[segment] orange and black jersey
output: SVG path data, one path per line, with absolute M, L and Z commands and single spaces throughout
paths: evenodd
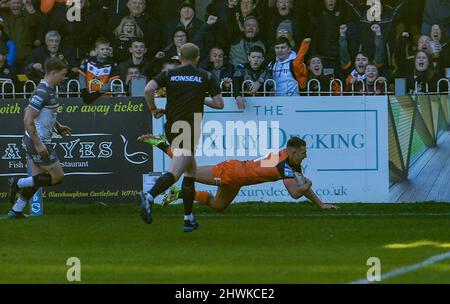
M 277 181 L 282 179 L 295 178 L 295 172 L 301 173 L 301 169 L 299 166 L 298 168 L 294 166 L 289 163 L 289 158 L 288 153 L 285 148 L 277 153 L 271 153 L 264 157 L 265 158 L 245 162 L 245 166 L 247 170 L 248 182 L 255 184 L 265 182 Z
M 111 80 L 115 79 L 119 79 L 119 72 L 116 64 L 112 60 L 108 60 L 102 63 L 91 57 L 84 60 L 80 67 L 80 74 L 86 78 L 86 86 L 91 94 L 93 92 L 99 91 L 101 87 L 107 84 Z
M 290 164 L 287 150 L 285 149 L 278 152 L 271 153 L 262 158 L 249 161 L 244 161 L 232 160 L 223 162 L 213 167 L 213 177 L 221 179 L 221 185 L 233 185 L 240 186 L 253 185 L 268 182 L 274 182 L 280 180 L 295 178 L 297 173 L 302 174 L 301 167 L 297 167 Z

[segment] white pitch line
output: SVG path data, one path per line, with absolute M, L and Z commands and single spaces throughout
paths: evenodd
M 325 211 L 320 214 L 298 214 L 294 215 L 290 214 L 237 214 L 227 214 L 227 216 L 235 218 L 246 217 L 256 217 L 254 218 L 263 217 L 284 217 L 288 218 L 307 217 L 350 217 L 354 216 L 365 217 L 378 217 L 401 216 L 450 216 L 450 213 L 404 213 L 394 214 L 372 213 L 328 213 Z M 222 214 L 202 214 L 198 213 L 198 217 L 222 217 Z M 161 214 L 161 216 L 166 217 L 179 217 L 179 215 L 173 214 Z
M 348 284 L 364 284 L 379 283 L 383 283 L 383 280 L 402 275 L 411 272 L 415 271 L 434 264 L 445 260 L 450 259 L 450 250 L 448 252 L 441 254 L 433 256 L 419 263 L 399 268 L 389 272 L 381 276 L 381 282 L 370 282 L 366 279 L 363 279 L 351 282 Z

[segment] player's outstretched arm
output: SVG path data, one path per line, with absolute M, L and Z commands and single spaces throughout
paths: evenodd
M 305 194 L 305 198 L 306 197 L 313 203 L 323 210 L 335 210 L 340 208 L 334 205 L 328 204 L 323 203 L 313 190 L 311 186 Z M 312 184 L 312 183 L 308 178 L 304 177 L 304 180 Z
M 312 189 L 312 181 L 304 177 L 303 176 L 304 183 L 300 185 L 298 180 L 294 178 L 286 179 L 284 181 L 285 186 L 289 193 L 292 198 L 297 199 L 301 198 L 303 195 L 307 198 L 313 203 L 323 210 L 338 209 L 338 207 L 333 205 L 325 204 L 319 198 Z
M 297 199 L 298 199 L 305 195 L 312 185 L 311 181 L 306 182 L 300 186 L 296 178 L 288 178 L 288 179 L 284 179 L 284 184 L 289 193 L 292 198 Z
M 206 98 L 204 103 L 205 105 L 214 109 L 223 109 L 224 107 L 224 103 L 223 98 L 221 94 L 220 94 L 210 98 Z

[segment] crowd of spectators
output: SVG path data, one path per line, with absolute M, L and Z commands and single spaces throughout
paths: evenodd
M 371 9 L 366 0 L 211 0 L 203 17 L 197 14 L 195 1 L 178 0 L 80 0 L 78 10 L 64 0 L 0 0 L 0 82 L 11 81 L 18 83 L 30 80 L 37 82 L 43 75 L 44 61 L 51 57 L 58 57 L 66 61 L 69 67 L 68 79 L 79 79 L 83 87 L 91 91 L 103 90 L 113 79 L 121 79 L 127 88 L 133 79 L 150 79 L 162 71 L 176 67 L 179 63 L 179 50 L 187 41 L 197 44 L 201 50 L 200 66 L 208 70 L 229 94 L 235 96 L 239 107 L 244 107 L 243 96 L 257 94 L 270 89 L 278 96 L 297 95 L 303 91 L 350 91 L 380 94 L 392 89 L 395 78 L 405 78 L 408 91 L 436 89 L 437 80 L 446 76 L 446 69 L 450 68 L 450 0 L 380 0 L 379 16 L 370 15 Z

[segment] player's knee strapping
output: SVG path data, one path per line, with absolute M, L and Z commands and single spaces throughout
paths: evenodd
M 52 186 L 52 179 L 51 175 L 44 173 L 43 173 L 35 176 L 33 176 L 34 184 L 35 187 L 45 187 Z
M 33 187 L 31 187 L 23 188 L 20 193 L 20 196 L 24 199 L 28 201 L 31 199 L 38 190 L 39 188 L 35 186 Z
M 182 185 L 181 194 L 182 197 L 184 202 L 192 203 L 194 201 L 195 193 L 195 178 L 189 177 L 184 177 Z
M 156 180 L 155 184 L 151 190 L 148 192 L 152 195 L 153 199 L 171 187 L 176 181 L 175 177 L 172 173 L 168 172 L 163 175 Z

